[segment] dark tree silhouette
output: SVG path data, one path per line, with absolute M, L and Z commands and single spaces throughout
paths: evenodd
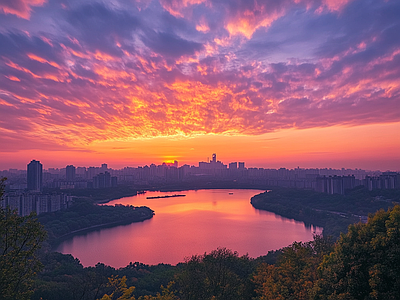
M 251 260 L 246 256 L 239 257 L 237 253 L 225 248 L 219 248 L 207 254 L 193 256 L 184 263 L 183 271 L 177 277 L 177 285 L 180 292 L 181 299 L 189 300 L 200 299 L 204 300 L 209 299 L 221 300 L 226 299 L 251 299 L 252 294 L 248 291 L 254 289 L 247 287 L 250 282 L 249 277 L 253 270 Z
M 400 299 L 400 207 L 398 205 L 386 212 L 382 210 L 378 211 L 374 216 L 370 216 L 368 222 L 365 224 L 360 223 L 349 226 L 349 230 L 347 234 L 342 234 L 332 253 L 324 258 L 323 262 L 320 267 L 321 271 L 320 278 L 317 282 L 314 288 L 314 299 L 322 300 L 329 299 Z
M 22 217 L 8 207 L 0 206 L 0 299 L 29 299 L 32 292 L 30 289 L 33 277 L 41 268 L 41 264 L 36 254 L 45 238 L 46 234 L 42 226 L 38 221 L 34 212 L 28 216 Z M 0 199 L 3 201 L 4 186 L 5 178 L 0 181 Z

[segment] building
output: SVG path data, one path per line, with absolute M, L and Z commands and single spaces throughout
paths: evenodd
M 65 194 L 55 194 L 51 195 L 38 193 L 36 191 L 33 193 L 30 192 L 26 193 L 16 193 L 14 192 L 5 194 L 4 201 L 2 201 L 1 206 L 4 208 L 8 206 L 13 210 L 17 211 L 18 215 L 22 216 L 26 216 L 35 211 L 38 215 L 42 213 L 58 211 L 69 207 L 70 203 L 72 203 L 72 197 Z
M 66 168 L 66 180 L 69 181 L 73 181 L 75 180 L 76 170 L 75 166 L 71 165 L 68 165 Z
M 368 190 L 383 189 L 396 189 L 400 188 L 400 173 L 392 172 L 383 172 L 381 175 L 377 176 L 366 176 L 364 180 L 363 179 L 363 184 Z
M 42 188 L 43 176 L 43 167 L 42 165 L 39 161 L 33 160 L 27 165 L 27 186 L 28 190 L 40 192 Z
M 106 171 L 105 173 L 101 173 L 93 177 L 93 188 L 106 188 L 111 187 L 111 177 L 110 173 Z
M 229 163 L 229 170 L 236 170 L 237 168 L 237 162 L 233 162 Z
M 353 189 L 356 185 L 356 180 L 354 175 L 345 176 L 341 176 L 333 175 L 335 176 L 330 176 L 328 177 L 324 176 L 320 176 L 316 178 L 316 186 L 315 190 L 319 192 L 331 194 L 345 194 L 346 190 L 348 190 Z

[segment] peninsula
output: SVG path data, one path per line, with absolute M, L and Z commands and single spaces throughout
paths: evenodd
M 81 199 L 69 208 L 65 210 L 41 214 L 38 218 L 40 222 L 45 228 L 48 233 L 48 243 L 50 248 L 53 249 L 62 241 L 75 235 L 107 227 L 111 227 L 144 221 L 153 217 L 154 211 L 145 206 L 138 207 L 127 205 L 117 205 L 113 206 L 107 205 L 99 205 L 85 199 Z

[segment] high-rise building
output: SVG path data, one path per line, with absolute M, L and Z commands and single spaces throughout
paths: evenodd
M 39 161 L 33 160 L 27 165 L 27 186 L 28 190 L 35 191 L 41 191 L 42 188 L 43 168 L 42 164 Z
M 75 166 L 71 165 L 68 165 L 66 168 L 66 180 L 69 181 L 74 181 L 75 179 L 76 170 Z
M 232 170 L 236 170 L 237 168 L 237 162 L 232 162 L 230 163 L 229 164 L 229 169 Z
M 106 171 L 105 173 L 101 173 L 93 177 L 93 188 L 106 188 L 111 186 L 111 177 L 110 173 Z
M 216 157 L 216 153 L 213 153 L 212 156 L 212 162 L 215 163 L 217 162 Z

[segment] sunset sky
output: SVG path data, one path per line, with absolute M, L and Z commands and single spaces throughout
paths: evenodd
M 247 167 L 280 168 L 305 167 L 358 168 L 376 170 L 400 170 L 400 0 L 281 0 L 103 0 L 0 0 L 0 169 L 17 168 L 24 169 L 31 159 L 40 160 L 46 168 L 73 164 L 77 166 L 97 166 L 104 162 L 113 168 L 178 160 L 180 165 L 206 161 L 214 152 L 222 162 L 245 161 Z

